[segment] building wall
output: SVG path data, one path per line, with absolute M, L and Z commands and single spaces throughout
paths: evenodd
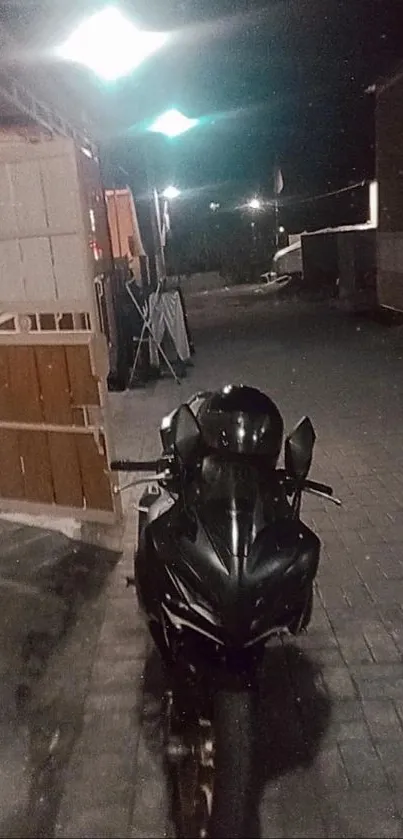
M 318 231 L 317 233 L 302 235 L 303 264 L 304 272 L 304 287 L 313 291 L 317 290 L 329 295 L 338 295 L 350 309 L 371 310 L 375 304 L 375 278 L 376 274 L 375 251 L 375 241 L 376 233 L 374 229 L 357 229 L 335 229 L 331 232 Z
M 355 310 L 371 311 L 376 305 L 376 232 L 373 228 L 369 230 L 359 230 L 348 232 L 341 232 L 337 233 L 338 247 L 339 291 L 339 298 L 345 302 L 348 308 Z
M 328 292 L 331 293 L 336 287 L 338 276 L 338 263 L 337 236 L 335 233 L 319 232 L 315 234 L 302 235 L 302 251 L 304 283 L 305 288 L 314 291 Z
M 378 301 L 381 306 L 403 311 L 403 76 L 383 86 L 377 93 L 376 112 L 376 154 L 377 178 L 379 185 L 379 226 L 377 238 L 377 291 Z

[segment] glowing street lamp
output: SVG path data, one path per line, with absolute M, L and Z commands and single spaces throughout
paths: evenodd
M 165 199 L 169 200 L 173 200 L 180 196 L 180 190 L 175 187 L 176 186 L 170 185 L 164 190 L 162 194 Z
M 253 210 L 260 210 L 262 207 L 262 202 L 259 198 L 255 197 L 248 201 L 248 207 Z
M 162 134 L 169 138 L 174 138 L 188 131 L 197 125 L 199 121 L 198 119 L 189 119 L 179 111 L 176 109 L 170 109 L 157 118 L 151 125 L 149 130 L 154 133 Z
M 112 6 L 105 8 L 82 22 L 66 41 L 56 51 L 56 55 L 65 60 L 85 65 L 105 81 L 113 81 L 128 75 L 149 57 L 166 43 L 169 36 L 165 33 L 140 30 L 116 8 Z

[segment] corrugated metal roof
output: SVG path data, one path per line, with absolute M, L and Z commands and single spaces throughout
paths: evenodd
M 0 70 L 0 125 L 28 123 L 36 123 L 53 132 L 75 137 L 80 142 L 85 145 L 92 144 L 92 127 L 80 112 L 80 108 L 58 74 L 46 72 L 45 67 L 38 67 L 18 60 L 19 46 L 5 24 L 0 21 L 0 52 L 2 59 Z M 65 103 L 69 103 L 70 107 L 65 108 Z

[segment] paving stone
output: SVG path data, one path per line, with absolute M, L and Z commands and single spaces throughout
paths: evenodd
M 375 741 L 385 739 L 389 739 L 401 741 L 403 737 L 402 723 L 397 710 L 393 702 L 387 699 L 380 699 L 382 700 L 364 701 L 363 706 L 364 714 L 373 738 Z
M 383 787 L 387 782 L 386 775 L 378 753 L 370 741 L 366 739 L 359 739 L 342 742 L 339 746 L 342 757 L 350 783 L 354 787 L 369 789 Z
M 372 664 L 351 668 L 352 676 L 359 692 L 363 699 L 374 699 L 383 698 L 398 699 L 403 698 L 403 663 L 381 665 Z
M 313 619 L 308 635 L 294 642 L 304 655 L 289 652 L 288 683 L 277 667 L 275 683 L 265 680 L 268 710 L 262 740 L 268 753 L 275 743 L 287 750 L 286 759 L 272 759 L 271 772 L 264 780 L 260 807 L 261 837 L 403 837 L 399 758 L 403 715 L 403 483 L 401 398 L 389 384 L 401 381 L 401 359 L 389 343 L 391 332 L 368 322 L 359 325 L 341 313 L 284 305 L 272 308 L 252 291 L 233 290 L 196 299 L 188 308 L 197 351 L 194 369 L 179 390 L 167 379 L 144 390 L 112 395 L 119 456 L 152 457 L 158 455 L 158 428 L 161 416 L 197 390 L 217 387 L 227 382 L 243 380 L 270 393 L 278 402 L 289 429 L 304 412 L 312 416 L 318 435 L 311 477 L 332 484 L 346 506 L 341 510 L 309 496 L 302 510 L 324 541 Z M 121 753 L 122 731 L 129 725 L 133 735 L 142 708 L 142 727 L 132 782 L 133 805 L 130 837 L 173 836 L 161 752 L 158 689 L 148 695 L 142 675 L 144 659 L 150 646 L 133 597 L 120 587 L 126 573 L 131 573 L 135 525 L 132 518 L 124 562 L 111 589 L 86 708 L 83 736 L 97 739 L 101 715 L 111 715 L 103 735 L 110 740 L 116 723 L 115 748 Z M 75 830 L 63 835 L 100 836 L 127 835 L 113 833 L 113 810 L 109 804 L 104 812 L 87 809 L 75 814 Z M 130 662 L 130 644 L 139 669 Z M 296 695 L 287 697 L 291 685 Z
M 346 662 L 343 659 L 341 651 L 336 647 L 329 648 L 314 649 L 314 654 L 315 662 L 324 670 L 327 668 L 342 668 Z
M 320 748 L 309 771 L 314 781 L 318 794 L 325 796 L 329 793 L 337 791 L 340 792 L 348 788 L 350 784 L 349 780 L 339 747 L 337 744 L 326 745 Z
M 88 808 L 88 801 L 86 805 L 78 810 L 71 810 L 71 814 L 69 819 L 65 825 L 57 827 L 55 835 L 57 839 L 77 839 L 78 836 L 81 839 L 125 839 L 130 836 L 127 815 L 123 812 L 121 807 L 117 804 L 110 806 L 103 806 L 96 808 Z
M 88 713 L 95 712 L 100 712 L 107 714 L 122 710 L 132 711 L 134 713 L 142 707 L 142 695 L 130 688 L 122 691 L 119 687 L 107 693 L 90 691 L 87 697 L 84 710 Z
M 365 720 L 356 720 L 350 721 L 340 722 L 336 728 L 335 726 L 335 733 L 337 742 L 342 743 L 351 741 L 364 743 L 367 745 L 371 745 L 371 741 L 370 730 Z
M 400 654 L 392 638 L 387 632 L 381 623 L 375 623 L 371 626 L 366 626 L 363 633 L 366 642 L 373 656 L 374 660 L 378 663 L 400 661 Z
M 331 697 L 337 699 L 353 699 L 356 695 L 356 689 L 348 669 L 345 667 L 327 667 L 324 671 L 324 680 Z
M 327 830 L 326 835 L 330 839 L 339 839 L 343 837 L 347 839 L 379 839 L 390 839 L 403 836 L 401 818 L 392 793 L 386 789 L 366 791 L 360 791 L 356 789 L 350 789 L 336 796 L 331 793 L 322 801 L 322 806 Z
M 403 793 L 403 762 L 402 758 L 403 752 L 403 748 L 401 738 L 397 738 L 396 740 L 386 739 L 379 740 L 376 745 L 377 751 L 379 755 L 390 784 L 393 788 L 398 787 Z
M 161 744 L 161 730 L 157 727 L 150 725 L 144 728 L 138 746 L 134 804 L 131 818 L 133 839 L 144 835 L 161 836 L 172 835 L 172 826 L 170 820 L 170 811 L 169 788 L 164 768 Z
M 142 690 L 142 685 L 144 670 L 144 662 L 134 657 L 128 660 L 126 656 L 122 658 L 116 656 L 115 659 L 100 657 L 94 667 L 92 675 L 92 688 L 95 692 L 103 690 L 106 694 L 111 690 L 126 690 L 134 692 L 138 689 Z M 102 645 L 97 652 L 102 654 Z
M 141 723 L 141 708 L 134 710 L 122 709 L 110 711 L 106 714 L 102 711 L 86 713 L 84 717 L 83 733 L 80 741 L 80 745 L 83 753 L 102 754 L 107 741 L 109 751 L 114 754 L 136 753 L 137 749 Z
M 356 722 L 364 720 L 364 709 L 361 700 L 357 698 L 353 699 L 335 700 L 332 696 L 331 705 L 331 716 L 332 722 L 336 724 L 346 722 Z
M 344 660 L 347 665 L 355 664 L 368 663 L 374 660 L 369 647 L 365 639 L 364 635 L 358 633 L 355 637 L 350 634 L 348 635 L 338 635 L 338 642 L 340 646 L 341 654 Z

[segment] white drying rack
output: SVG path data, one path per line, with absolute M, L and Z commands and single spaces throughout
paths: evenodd
M 126 282 L 126 289 L 142 320 L 142 326 L 140 336 L 138 341 L 134 360 L 129 381 L 129 386 L 132 386 L 139 361 L 142 342 L 146 337 L 146 333 L 148 333 L 148 337 L 153 343 L 156 349 L 160 354 L 171 373 L 177 384 L 182 384 L 172 364 L 168 358 L 162 346 L 162 340 L 160 343 L 155 336 L 152 324 L 153 314 L 160 301 L 163 287 L 163 279 L 159 280 L 155 294 L 151 304 L 148 298 L 141 307 L 132 290 L 132 283 L 136 281 L 133 279 Z

